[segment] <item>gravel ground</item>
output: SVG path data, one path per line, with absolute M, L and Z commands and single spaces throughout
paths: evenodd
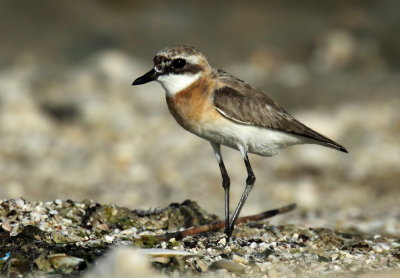
M 108 277 L 125 277 L 122 273 L 130 273 L 130 278 L 140 274 L 149 277 L 158 277 L 162 274 L 177 277 L 201 276 L 206 277 L 299 277 L 345 276 L 358 277 L 365 273 L 400 269 L 400 239 L 397 237 L 321 228 L 309 228 L 295 224 L 275 225 L 262 221 L 238 225 L 232 241 L 228 242 L 222 232 L 214 232 L 164 241 L 159 236 L 169 231 L 206 224 L 218 220 L 217 216 L 208 214 L 194 202 L 188 200 L 180 204 L 176 203 L 164 208 L 149 210 L 133 210 L 113 205 L 103 205 L 90 201 L 80 202 L 56 200 L 52 202 L 28 202 L 22 199 L 1 200 L 0 215 L 2 223 L 0 236 L 1 272 L 8 277 L 25 277 L 35 275 L 55 277 L 75 277 L 83 273 L 87 277 Z M 373 227 L 376 220 L 370 219 L 368 224 Z M 116 247 L 120 250 L 109 253 L 109 249 Z M 104 255 L 104 259 L 96 263 L 96 259 Z M 144 266 L 150 261 L 151 267 Z M 132 260 L 133 266 L 126 262 Z M 138 249 L 126 249 L 133 246 Z

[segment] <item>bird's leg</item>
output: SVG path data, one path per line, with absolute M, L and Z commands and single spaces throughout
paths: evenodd
M 245 203 L 249 194 L 252 189 L 255 182 L 256 178 L 251 167 L 247 154 L 247 150 L 246 152 L 243 147 L 239 148 L 244 159 L 248 175 L 247 179 L 246 180 L 246 186 L 237 207 L 234 212 L 228 228 L 226 230 L 225 228 L 226 235 L 230 238 L 234 229 L 235 222 L 236 222 L 241 211 L 243 206 Z
M 221 173 L 222 179 L 222 185 L 224 189 L 225 197 L 225 233 L 230 225 L 229 219 L 230 221 L 230 214 L 229 210 L 230 206 L 229 198 L 230 192 L 230 179 L 226 170 L 222 157 L 220 149 L 220 144 L 215 143 L 211 142 L 212 147 L 214 151 L 216 158 L 218 162 Z

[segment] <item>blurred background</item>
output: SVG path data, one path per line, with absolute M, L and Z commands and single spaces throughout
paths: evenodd
M 188 199 L 195 200 L 210 212 L 223 216 L 223 192 L 218 165 L 208 143 L 188 133 L 178 126 L 168 112 L 163 89 L 157 83 L 132 88 L 132 81 L 152 68 L 152 58 L 159 49 L 176 44 L 193 45 L 205 54 L 213 66 L 227 71 L 265 91 L 301 121 L 347 147 L 350 155 L 313 145 L 290 147 L 271 159 L 250 155 L 257 179 L 256 185 L 243 211 L 243 215 L 294 202 L 299 203 L 299 210 L 274 220 L 279 222 L 300 223 L 311 226 L 321 225 L 400 235 L 400 181 L 400 6 L 397 0 L 321 1 L 162 1 L 98 0 L 76 2 L 59 0 L 13 1 L 0 0 L 0 199 L 22 197 L 28 200 L 44 201 L 58 198 L 78 200 L 88 199 L 135 208 L 161 207 Z M 224 147 L 223 154 L 232 182 L 231 193 L 234 205 L 243 190 L 246 173 L 240 154 Z

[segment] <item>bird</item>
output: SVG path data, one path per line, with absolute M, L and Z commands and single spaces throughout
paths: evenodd
M 222 70 L 211 67 L 205 56 L 193 46 L 176 45 L 167 47 L 157 52 L 153 60 L 154 64 L 153 68 L 142 76 L 135 79 L 132 85 L 139 85 L 154 81 L 159 82 L 166 92 L 166 101 L 170 112 L 178 123 L 186 130 L 210 142 L 220 169 L 225 197 L 225 234 L 230 240 L 234 229 L 236 221 L 256 181 L 256 177 L 253 171 L 248 157 L 248 153 L 269 157 L 278 154 L 280 150 L 292 145 L 303 144 L 317 144 L 347 153 L 346 148 L 305 125 L 291 115 L 268 95 L 255 87 Z M 238 150 L 243 158 L 247 172 L 246 185 L 236 208 L 230 217 L 230 179 L 221 154 L 221 145 Z

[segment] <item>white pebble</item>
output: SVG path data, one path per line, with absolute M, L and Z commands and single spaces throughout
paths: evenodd
M 25 204 L 24 200 L 20 198 L 16 199 L 15 198 L 15 203 L 18 207 L 23 208 Z
M 114 236 L 106 235 L 104 236 L 104 240 L 108 242 L 112 242 L 114 240 Z
M 377 245 L 383 249 L 383 250 L 388 251 L 391 249 L 389 245 L 385 243 L 380 243 Z
M 339 256 L 340 255 L 336 253 L 331 255 L 332 260 L 336 260 Z
M 225 237 L 223 238 L 218 241 L 218 245 L 226 245 L 226 238 Z
M 264 242 L 261 242 L 259 245 L 260 251 L 264 251 L 268 248 L 268 244 Z
M 258 246 L 259 245 L 255 242 L 253 242 L 250 244 L 250 248 L 253 250 L 255 250 Z

